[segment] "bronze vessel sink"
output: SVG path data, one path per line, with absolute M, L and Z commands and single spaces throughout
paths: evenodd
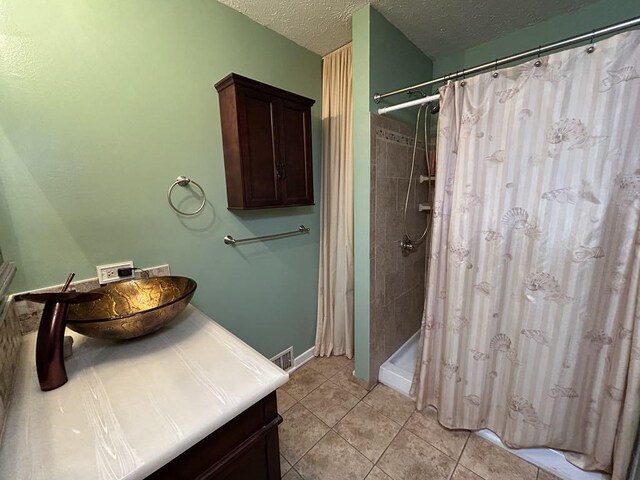
M 103 339 L 120 340 L 135 338 L 154 332 L 170 322 L 188 305 L 197 287 L 196 282 L 190 278 L 175 276 L 157 277 L 129 280 L 112 283 L 91 291 L 103 294 L 101 298 L 85 303 L 69 305 L 66 321 L 67 328 L 86 336 Z

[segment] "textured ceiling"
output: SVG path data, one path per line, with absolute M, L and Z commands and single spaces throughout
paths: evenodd
M 592 3 L 596 0 L 393 0 L 284 0 L 218 0 L 227 5 L 310 50 L 323 55 L 351 41 L 351 13 L 369 2 L 427 55 L 433 57 L 465 49 L 501 35 Z

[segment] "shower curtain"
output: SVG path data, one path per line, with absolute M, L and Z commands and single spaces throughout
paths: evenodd
M 318 295 L 317 327 L 314 352 L 316 356 L 343 355 L 353 358 L 353 168 L 352 135 L 352 66 L 351 43 L 323 57 L 322 106 L 323 148 L 322 177 L 321 232 Z
M 442 86 L 437 145 L 438 168 L 433 213 L 434 225 L 429 257 L 431 261 L 414 393 L 420 410 L 429 405 L 437 406 L 440 423 L 449 428 L 492 429 L 510 448 L 548 446 L 568 451 L 568 458 L 582 468 L 612 471 L 614 479 L 625 479 L 637 430 L 640 406 L 640 31 L 620 34 L 592 46 L 579 47 L 517 66 Z

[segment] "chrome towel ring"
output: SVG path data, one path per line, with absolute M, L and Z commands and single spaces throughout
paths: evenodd
M 205 193 L 201 185 L 185 176 L 180 175 L 182 176 L 178 176 L 176 180 L 170 187 L 167 194 L 167 198 L 170 206 L 175 212 L 181 215 L 187 216 L 191 216 L 195 215 L 201 211 L 204 207 L 207 201 Z M 172 192 L 175 186 L 178 185 L 184 187 L 188 185 L 190 182 L 197 187 L 200 191 L 202 196 L 202 202 L 198 209 L 191 213 L 182 211 L 177 208 L 173 203 L 171 197 Z

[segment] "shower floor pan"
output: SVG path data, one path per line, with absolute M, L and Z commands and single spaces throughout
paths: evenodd
M 610 475 L 584 471 L 576 467 L 567 461 L 561 451 L 544 448 L 508 449 L 501 441 L 499 437 L 490 430 L 483 429 L 473 433 L 507 450 L 517 456 L 544 469 L 552 472 L 559 477 L 568 480 L 602 480 L 609 479 Z M 415 369 L 418 352 L 419 330 L 403 345 L 380 367 L 378 381 L 409 397 L 409 393 Z

